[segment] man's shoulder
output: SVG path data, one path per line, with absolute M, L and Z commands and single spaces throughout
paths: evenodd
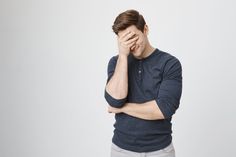
M 108 62 L 108 66 L 115 66 L 118 58 L 118 54 L 116 55 L 111 56 Z
M 161 56 L 161 60 L 165 61 L 165 62 L 170 60 L 174 60 L 179 61 L 179 59 L 174 55 L 172 53 L 160 50 L 159 51 L 159 52 Z
M 162 70 L 166 69 L 166 68 L 175 66 L 176 67 L 181 67 L 181 63 L 179 59 L 174 55 L 171 53 L 165 51 L 159 50 L 159 55 L 156 57 L 155 64 L 158 64 Z

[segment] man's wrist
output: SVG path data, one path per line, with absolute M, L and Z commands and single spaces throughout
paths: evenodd
M 131 111 L 131 105 L 133 104 L 129 103 L 126 103 L 121 109 L 122 112 L 126 113 Z
M 127 59 L 128 55 L 120 53 L 119 54 L 119 58 L 122 59 Z

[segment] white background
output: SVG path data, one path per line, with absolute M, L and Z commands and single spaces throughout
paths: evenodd
M 0 157 L 109 157 L 111 140 L 113 132 L 114 115 L 107 113 L 107 105 L 103 96 L 106 78 L 107 63 L 112 56 L 117 54 L 116 36 L 112 31 L 111 27 L 116 16 L 127 9 L 137 9 L 145 18 L 150 30 L 149 38 L 152 45 L 177 57 L 181 61 L 183 68 L 183 92 L 180 106 L 173 118 L 173 140 L 177 157 L 220 157 L 225 156 L 234 157 L 236 153 L 235 99 L 236 77 L 235 69 L 236 37 L 236 3 L 232 0 L 152 0 L 145 1 L 137 0 L 110 0 L 98 1 L 86 0 L 82 1 L 76 0 L 0 0 Z

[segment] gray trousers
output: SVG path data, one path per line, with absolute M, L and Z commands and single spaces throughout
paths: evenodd
M 111 147 L 111 157 L 175 157 L 175 150 L 173 144 L 174 143 L 172 143 L 166 147 L 160 150 L 149 152 L 142 152 L 142 153 L 126 150 L 121 148 L 112 142 Z

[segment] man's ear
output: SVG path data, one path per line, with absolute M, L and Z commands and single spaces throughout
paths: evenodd
M 149 32 L 149 29 L 146 23 L 144 26 L 144 32 L 143 33 L 147 36 Z

